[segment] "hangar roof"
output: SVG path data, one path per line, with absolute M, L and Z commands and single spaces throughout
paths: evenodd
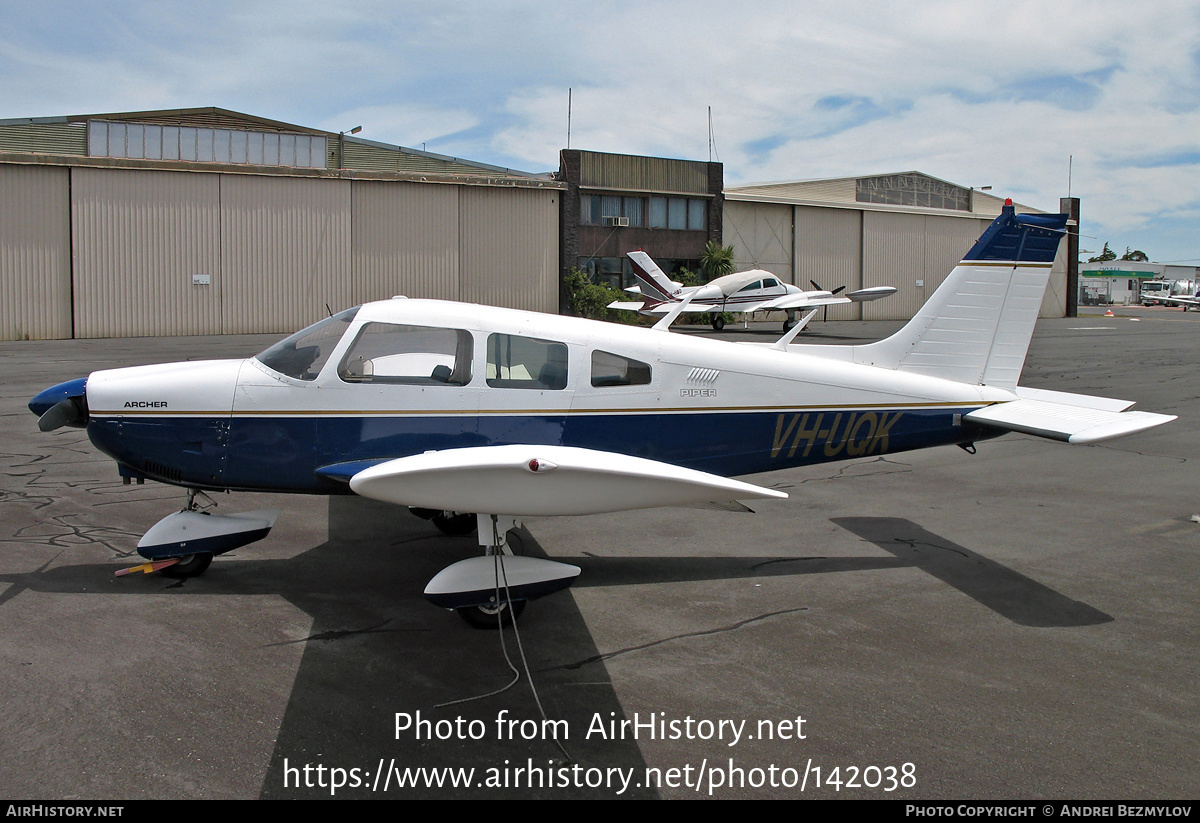
M 976 188 L 966 187 L 914 170 L 901 172 L 850 177 L 755 183 L 725 188 L 725 199 L 803 205 L 841 206 L 872 210 L 905 211 L 976 217 L 994 217 L 1000 214 L 1005 199 Z M 1018 210 L 1041 214 L 1041 210 L 1017 204 Z
M 245 171 L 258 167 L 284 173 L 297 169 L 321 169 L 405 175 L 435 175 L 549 182 L 547 175 L 539 175 L 289 123 L 216 107 L 191 108 L 0 119 L 0 155 L 13 154 L 100 158 L 170 164 L 224 164 Z

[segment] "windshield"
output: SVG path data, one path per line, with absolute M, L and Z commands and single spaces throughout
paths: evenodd
M 358 311 L 357 306 L 327 318 L 302 330 L 279 342 L 255 357 L 259 362 L 278 373 L 300 380 L 310 381 L 316 378 Z

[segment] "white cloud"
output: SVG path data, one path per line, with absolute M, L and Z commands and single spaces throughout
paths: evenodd
M 708 157 L 706 110 L 712 105 L 718 152 L 731 182 L 847 175 L 914 168 L 966 185 L 990 184 L 1031 204 L 1051 209 L 1066 192 L 1067 156 L 1075 155 L 1074 192 L 1084 197 L 1084 215 L 1103 231 L 1128 232 L 1196 210 L 1197 166 L 1186 161 L 1200 152 L 1200 11 L 1184 0 L 1152 3 L 929 0 L 922 2 L 702 2 L 608 3 L 462 0 L 435 4 L 368 2 L 345 6 L 308 1 L 194 4 L 54 3 L 5 3 L 6 23 L 0 39 L 0 116 L 30 116 L 107 110 L 214 105 L 336 130 L 364 124 L 362 136 L 529 170 L 553 169 L 566 139 L 567 87 L 574 88 L 573 147 L 700 159 Z
M 331 131 L 347 131 L 359 125 L 363 126 L 363 130 L 358 136 L 365 139 L 417 148 L 426 143 L 475 127 L 480 122 L 476 116 L 467 111 L 443 109 L 419 105 L 393 104 L 360 107 L 337 113 L 316 126 Z M 431 147 L 429 151 L 441 151 Z

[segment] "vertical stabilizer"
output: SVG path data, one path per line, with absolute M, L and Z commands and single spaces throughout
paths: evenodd
M 1050 272 L 1066 222 L 1066 215 L 1016 215 L 1010 201 L 973 247 L 919 311 L 897 334 L 876 343 L 853 347 L 853 361 L 973 384 L 1012 389 L 1017 385 Z
M 650 256 L 645 251 L 634 251 L 626 253 L 630 260 L 634 275 L 643 296 L 650 305 L 679 299 L 680 284 L 672 282 Z

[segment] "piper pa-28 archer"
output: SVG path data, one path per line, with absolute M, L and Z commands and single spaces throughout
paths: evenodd
M 718 277 L 703 286 L 687 287 L 669 278 L 646 252 L 640 251 L 627 252 L 638 285 L 626 290 L 641 295 L 642 301 L 613 301 L 608 308 L 652 315 L 667 315 L 682 304 L 689 312 L 708 312 L 712 314 L 711 323 L 714 329 L 720 331 L 725 325 L 724 312 L 748 315 L 761 312 L 784 311 L 787 316 L 782 329 L 789 332 L 797 322 L 796 311 L 819 307 L 876 300 L 896 293 L 896 287 L 884 286 L 861 289 L 838 297 L 844 286 L 831 291 L 823 290 L 814 282 L 815 291 L 805 291 L 794 285 L 782 283 L 776 276 L 766 270 L 754 269 Z
M 214 490 L 360 495 L 412 508 L 448 532 L 477 526 L 484 554 L 449 566 L 429 582 L 427 598 L 474 621 L 507 619 L 524 601 L 571 585 L 580 568 L 543 559 L 509 556 L 506 535 L 524 516 L 592 514 L 664 506 L 713 504 L 745 512 L 744 499 L 788 497 L 779 491 L 728 478 L 809 464 L 951 444 L 965 447 L 1012 430 L 1073 443 L 1092 443 L 1144 430 L 1175 419 L 1161 414 L 1127 411 L 1131 402 L 1025 388 L 1017 384 L 1066 216 L 1017 215 L 1009 204 L 911 321 L 891 337 L 862 346 L 792 345 L 800 323 L 774 344 L 738 343 L 665 333 L 683 302 L 652 329 L 443 301 L 396 298 L 341 311 L 245 360 L 190 362 L 100 371 L 47 389 L 29 402 L 42 430 L 84 425 L 93 444 L 116 461 L 126 478 L 150 479 L 187 488 L 187 505 L 147 531 L 137 548 L 149 562 L 134 569 L 186 576 L 202 573 L 214 556 L 265 537 L 279 511 L 216 516 L 195 500 Z

